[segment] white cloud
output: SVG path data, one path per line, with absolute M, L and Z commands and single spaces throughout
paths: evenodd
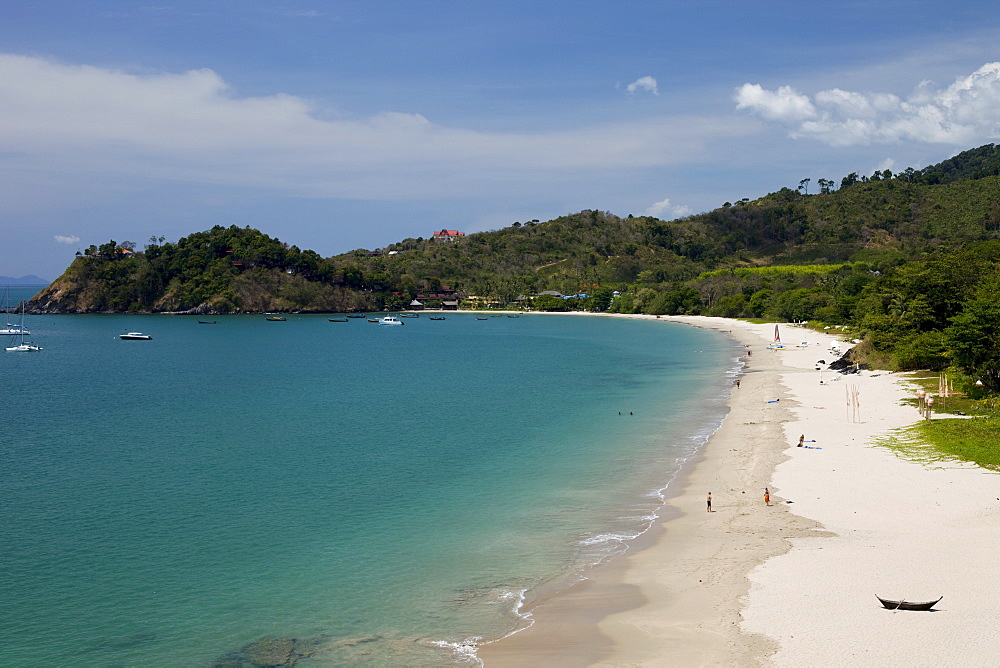
M 669 198 L 656 202 L 646 209 L 646 215 L 662 218 L 665 214 L 675 218 L 685 216 L 691 213 L 691 209 L 688 206 L 678 205 L 671 206 L 671 202 Z
M 313 101 L 290 95 L 239 97 L 216 72 L 205 69 L 181 73 L 135 74 L 92 67 L 66 65 L 32 57 L 0 54 L 0 136 L 5 137 L 0 167 L 58 175 L 72 172 L 77 179 L 119 177 L 263 188 L 320 197 L 373 198 L 428 197 L 469 193 L 473 187 L 495 190 L 497 179 L 537 182 L 540 175 L 566 179 L 587 172 L 678 164 L 703 151 L 707 142 L 748 134 L 750 124 L 709 117 L 687 118 L 663 117 L 536 133 L 490 132 L 440 125 L 418 113 L 388 111 L 361 119 L 318 106 Z
M 812 137 L 831 145 L 839 146 L 916 141 L 967 146 L 1000 139 L 1000 61 L 984 65 L 970 75 L 957 78 L 952 84 L 937 90 L 931 82 L 921 80 L 906 100 L 887 92 L 853 92 L 836 88 L 817 92 L 812 99 L 786 86 L 772 92 L 754 84 L 745 84 L 735 91 L 737 107 L 788 127 L 792 137 Z
M 640 90 L 644 90 L 658 96 L 657 80 L 651 76 L 644 76 L 627 85 L 627 93 L 634 94 Z
M 77 244 L 80 240 L 80 237 L 73 235 L 69 236 L 59 235 L 54 235 L 55 241 L 62 244 L 71 245 Z
M 806 96 L 788 86 L 783 86 L 774 92 L 763 89 L 760 85 L 747 83 L 737 89 L 735 96 L 738 109 L 748 109 L 755 112 L 767 120 L 796 122 L 811 118 L 816 115 L 816 110 Z

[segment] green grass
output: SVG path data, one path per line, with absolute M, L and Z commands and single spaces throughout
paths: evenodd
M 753 275 L 772 277 L 794 275 L 825 274 L 834 272 L 848 265 L 842 264 L 812 264 L 808 265 L 781 265 L 754 267 L 735 267 L 703 272 L 697 278 L 702 279 L 710 277 L 727 276 L 745 277 Z
M 938 414 L 947 414 L 992 416 L 994 412 L 991 406 L 981 400 L 971 399 L 958 391 L 950 397 L 943 397 L 939 395 L 939 374 L 935 372 L 914 372 L 906 375 L 913 383 L 935 397 L 933 413 Z M 918 404 L 915 394 L 912 394 L 903 402 L 914 407 Z
M 876 441 L 876 445 L 890 449 L 902 457 L 929 465 L 942 466 L 949 463 L 970 462 L 990 471 L 1000 472 L 1000 418 L 946 418 L 919 422 L 912 426 L 895 431 L 892 435 Z

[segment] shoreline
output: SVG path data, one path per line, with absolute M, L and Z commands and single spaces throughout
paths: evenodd
M 724 423 L 671 485 L 654 526 L 622 555 L 591 570 L 587 580 L 521 610 L 534 620 L 533 626 L 478 649 L 485 666 L 828 665 L 839 662 L 870 665 L 923 665 L 955 661 L 961 654 L 969 665 L 993 665 L 1000 659 L 1000 634 L 983 611 L 997 608 L 982 583 L 998 571 L 989 561 L 1000 545 L 1000 480 L 972 465 L 931 469 L 871 445 L 874 438 L 918 421 L 915 408 L 899 403 L 911 393 L 902 377 L 875 371 L 845 377 L 826 370 L 823 384 L 815 367 L 817 360 L 833 361 L 829 348 L 835 336 L 783 326 L 786 342 L 800 336 L 810 344 L 777 352 L 766 350 L 774 327 L 718 318 L 667 316 L 663 320 L 719 330 L 752 347 L 739 387 L 732 390 Z M 944 594 L 940 609 L 956 599 L 956 590 L 969 600 L 943 620 L 940 615 L 885 611 L 874 596 L 931 601 Z M 852 413 L 844 404 L 848 387 L 860 392 L 860 409 Z M 971 578 L 954 572 L 975 551 Z M 714 513 L 705 513 L 705 493 L 712 490 Z M 771 508 L 763 503 L 763 487 L 770 488 Z M 814 444 L 796 448 L 800 433 Z
M 778 383 L 779 354 L 764 350 L 767 340 L 747 328 L 761 327 L 731 320 L 666 316 L 659 320 L 713 329 L 749 346 L 754 355 L 744 358 L 740 389 L 733 389 L 727 402 L 728 414 L 697 456 L 691 459 L 669 487 L 653 528 L 631 545 L 628 552 L 591 570 L 587 580 L 547 599 L 536 601 L 526 610 L 535 622 L 532 627 L 480 648 L 479 656 L 487 667 L 535 665 L 564 666 L 607 665 L 639 665 L 660 658 L 660 647 L 679 665 L 726 663 L 730 644 L 740 640 L 738 601 L 712 608 L 705 606 L 711 601 L 724 601 L 750 570 L 769 555 L 760 554 L 760 541 L 755 538 L 756 506 L 763 507 L 762 492 L 780 456 L 780 450 L 768 453 L 763 443 L 781 438 L 780 423 L 787 418 L 785 405 L 754 400 L 760 396 L 787 401 L 787 394 Z M 754 448 L 729 447 L 746 422 L 754 423 Z M 655 581 L 671 565 L 677 569 L 674 585 Z M 751 647 L 738 652 L 745 657 L 762 651 L 765 640 L 754 638 Z M 705 513 L 705 494 L 713 491 L 713 514 Z M 811 531 L 813 524 L 805 522 L 797 531 Z M 737 478 L 718 475 L 724 468 Z M 788 548 L 777 544 L 774 555 Z M 628 620 L 637 616 L 643 620 L 638 624 Z

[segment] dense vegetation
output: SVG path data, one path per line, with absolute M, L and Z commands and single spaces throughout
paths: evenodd
M 475 294 L 479 304 L 522 305 L 528 296 L 534 308 L 555 310 L 577 308 L 624 313 L 699 314 L 848 325 L 864 343 L 855 352 L 884 367 L 903 369 L 952 367 L 982 382 L 981 391 L 1000 391 L 1000 147 L 986 145 L 921 170 L 846 175 L 835 190 L 833 180 L 818 179 L 819 193 L 807 194 L 810 179 L 752 201 L 728 202 L 714 211 L 669 221 L 589 210 L 544 222 L 534 220 L 445 242 L 414 237 L 375 251 L 361 250 L 326 259 L 247 228 L 215 228 L 168 243 L 156 238 L 137 253 L 133 244 L 112 242 L 90 249 L 32 303 L 36 309 L 61 312 L 150 311 L 232 312 L 369 310 L 404 306 L 419 293 Z M 531 296 L 553 290 L 573 297 Z
M 71 264 L 64 274 L 32 301 L 37 310 L 58 312 L 114 312 L 131 311 L 178 312 L 254 312 L 288 310 L 334 311 L 374 308 L 376 301 L 372 294 L 349 284 L 330 264 L 313 251 L 302 251 L 252 229 L 218 227 L 182 238 L 175 244 L 152 238 L 143 252 L 134 252 L 134 244 L 111 241 L 98 247 L 92 246 Z

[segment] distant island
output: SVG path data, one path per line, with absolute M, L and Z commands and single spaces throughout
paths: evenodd
M 0 286 L 41 286 L 48 285 L 51 281 L 39 277 L 34 275 L 26 275 L 28 276 L 16 277 L 0 276 Z

